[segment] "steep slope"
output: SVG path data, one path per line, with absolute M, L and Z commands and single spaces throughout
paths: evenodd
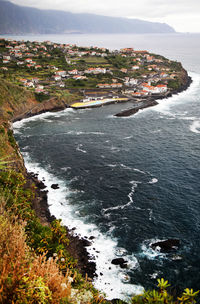
M 53 10 L 41 10 L 34 8 L 25 7 L 19 6 L 5 0 L 0 0 L 0 34 L 19 34 L 30 33 L 51 34 L 76 32 L 87 33 L 171 33 L 175 32 L 173 28 L 166 24 L 149 22 L 136 19 L 132 19 L 109 17 L 90 14 L 75 14 L 68 12 Z

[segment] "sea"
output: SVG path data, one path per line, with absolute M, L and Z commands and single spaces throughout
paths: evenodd
M 162 277 L 169 281 L 178 291 L 187 288 L 200 289 L 200 135 L 200 34 L 153 34 L 151 35 L 78 35 L 4 36 L 7 38 L 42 41 L 47 40 L 63 43 L 74 43 L 80 46 L 102 46 L 112 49 L 119 49 L 123 47 L 132 47 L 136 49 L 145 49 L 181 62 L 193 80 L 191 86 L 185 91 L 166 99 L 160 100 L 158 105 L 144 110 L 140 110 L 137 114 L 126 118 L 115 117 L 114 114 L 132 107 L 131 102 L 104 106 L 100 108 L 81 110 L 68 109 L 55 113 L 47 113 L 14 123 L 14 132 L 28 170 L 39 174 L 39 178 L 46 183 L 48 191 L 48 201 L 50 212 L 71 228 L 76 228 L 73 232 L 81 237 L 94 237 L 88 251 L 92 261 L 96 262 L 97 276 L 94 280 L 95 287 L 106 294 L 107 299 L 130 299 L 131 295 L 141 293 L 145 289 L 157 286 L 157 279 Z M 152 251 L 151 244 L 159 240 L 165 240 L 171 238 L 180 239 L 181 247 L 171 253 L 161 253 L 158 248 Z M 123 257 L 127 262 L 128 268 L 123 269 L 110 263 L 113 259 Z M 59 189 L 55 190 L 50 187 L 54 183 L 59 183 Z

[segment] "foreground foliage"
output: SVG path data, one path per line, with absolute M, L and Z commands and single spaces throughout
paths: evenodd
M 171 286 L 170 285 L 166 279 L 166 281 L 162 278 L 163 279 L 158 279 L 158 290 L 153 290 L 145 291 L 142 295 L 134 296 L 132 299 L 132 304 L 141 304 L 145 303 L 150 304 L 156 303 L 157 304 L 195 304 L 196 302 L 195 298 L 196 298 L 199 293 L 199 291 L 194 292 L 193 289 L 190 289 L 186 288 L 180 297 L 173 297 L 167 290 L 167 288 Z

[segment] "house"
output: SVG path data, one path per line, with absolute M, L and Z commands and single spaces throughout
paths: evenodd
M 145 50 L 138 50 L 133 52 L 136 54 L 148 54 L 149 52 Z
M 61 80 L 61 76 L 57 75 L 53 76 L 53 77 L 55 81 L 60 81 Z
M 145 83 L 143 84 L 142 85 L 143 90 L 144 90 L 150 93 L 158 93 L 158 91 L 156 87 L 152 86 L 148 85 L 150 84 Z
M 151 86 L 148 84 L 144 83 L 143 85 L 142 83 L 143 90 L 144 90 L 150 93 L 155 94 L 167 92 L 167 85 L 163 85 Z
M 22 58 L 23 54 L 20 52 L 15 52 L 15 54 L 14 54 L 16 58 Z
M 24 62 L 28 63 L 32 63 L 32 59 L 30 58 L 28 58 L 24 60 L 26 61 Z
M 8 55 L 4 55 L 3 58 L 5 60 L 10 60 L 12 58 Z
M 99 68 L 90 68 L 84 71 L 86 74 L 101 74 L 99 73 L 105 74 L 106 72 L 106 68 L 102 68 L 98 67 Z
M 153 56 L 147 55 L 146 54 L 146 58 L 147 62 L 152 62 L 154 60 Z
M 102 88 L 120 88 L 124 85 L 121 83 L 116 83 L 108 84 L 104 83 L 106 84 L 98 84 L 97 87 Z
M 83 80 L 88 78 L 86 76 L 76 75 L 72 77 L 73 79 L 78 80 Z
M 34 83 L 38 83 L 39 82 L 39 78 L 35 77 L 33 78 L 32 79 L 33 84 Z
M 127 73 L 128 70 L 125 68 L 121 68 L 120 71 L 124 73 Z
M 135 97 L 141 97 L 146 96 L 150 93 L 146 92 L 148 91 L 142 90 L 141 91 L 133 92 L 128 93 Z
M 114 83 L 110 85 L 112 88 L 120 88 L 124 85 L 121 83 Z
M 132 66 L 132 70 L 138 70 L 139 68 L 139 66 Z
M 161 78 L 165 78 L 169 75 L 167 73 L 163 72 L 161 73 L 160 74 L 160 75 Z
M 157 85 L 156 87 L 159 91 L 161 93 L 167 92 L 167 85 Z
M 27 81 L 24 85 L 27 87 L 34 87 L 34 83 L 30 81 L 28 83 Z
M 133 48 L 123 48 L 119 51 L 122 53 L 126 53 L 129 54 L 135 51 L 134 50 Z
M 27 83 L 28 80 L 26 79 L 20 79 L 19 81 L 23 83 L 23 84 Z
M 137 85 L 138 81 L 138 79 L 130 78 L 129 83 L 132 85 Z
M 3 59 L 3 64 L 6 64 L 10 62 L 9 60 L 5 59 Z
M 112 85 L 108 84 L 104 83 L 106 84 L 97 84 L 97 87 L 102 88 L 110 88 L 110 86 Z
M 76 69 L 72 70 L 67 72 L 71 75 L 77 75 L 78 74 L 78 70 Z
M 132 78 L 127 80 L 123 83 L 127 86 L 130 86 L 137 85 L 138 81 L 137 79 Z
M 43 67 L 41 65 L 37 65 L 36 64 L 35 69 L 39 69 Z
M 57 71 L 56 74 L 60 76 L 65 77 L 66 75 L 66 71 L 65 71 L 59 70 L 61 71 Z

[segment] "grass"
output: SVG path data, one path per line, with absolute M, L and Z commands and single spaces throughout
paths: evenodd
M 88 56 L 89 57 L 76 58 L 72 60 L 72 62 L 75 61 L 73 62 L 83 61 L 87 64 L 108 64 L 108 62 L 106 58 L 102 57 Z

